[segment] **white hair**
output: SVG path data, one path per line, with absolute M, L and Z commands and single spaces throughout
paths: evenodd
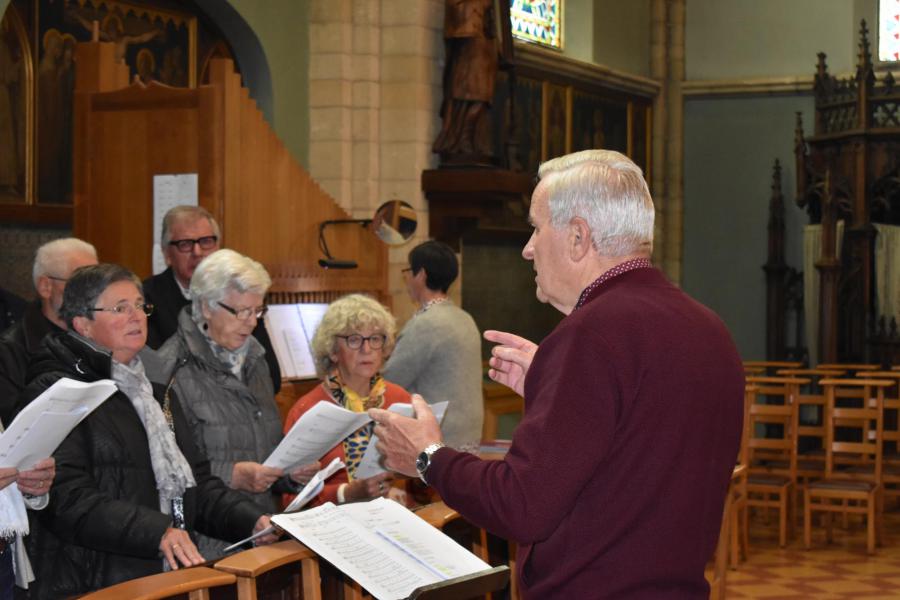
M 538 175 L 547 194 L 551 224 L 557 228 L 565 226 L 575 217 L 582 217 L 591 229 L 593 245 L 599 254 L 610 257 L 617 257 L 652 251 L 655 211 L 649 190 L 640 168 L 625 155 L 612 150 L 585 150 L 550 160 L 540 166 Z
M 38 248 L 33 265 L 33 283 L 37 288 L 39 277 L 48 276 L 64 278 L 68 278 L 69 259 L 72 254 L 81 253 L 91 255 L 96 261 L 97 255 L 95 246 L 78 238 L 71 237 L 57 239 L 46 243 Z
M 183 222 L 192 223 L 201 219 L 207 219 L 213 230 L 213 234 L 221 241 L 220 227 L 210 212 L 203 207 L 190 205 L 180 205 L 174 207 L 167 211 L 163 218 L 161 229 L 161 245 L 165 250 L 171 240 L 171 230 L 176 222 Z
M 219 310 L 218 304 L 230 290 L 240 293 L 256 293 L 264 296 L 271 285 L 271 279 L 264 267 L 258 262 L 233 250 L 223 249 L 215 252 L 203 259 L 197 267 L 190 281 L 190 290 L 193 301 L 192 309 L 195 315 L 202 315 L 202 303 L 211 310 Z

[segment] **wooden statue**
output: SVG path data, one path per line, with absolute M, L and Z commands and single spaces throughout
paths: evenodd
M 493 97 L 498 64 L 499 51 L 495 29 L 495 20 L 493 0 L 446 0 L 445 21 L 446 59 L 443 82 L 444 94 L 441 110 L 442 128 L 433 145 L 433 151 L 439 153 L 443 163 L 469 164 L 489 162 L 493 154 L 488 137 L 477 135 L 479 122 L 487 116 Z

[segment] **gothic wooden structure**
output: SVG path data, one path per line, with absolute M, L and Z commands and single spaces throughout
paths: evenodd
M 891 73 L 876 77 L 870 50 L 867 27 L 864 20 L 861 25 L 857 69 L 854 77 L 841 79 L 829 74 L 823 53 L 819 53 L 817 70 L 814 81 L 815 118 L 813 135 L 805 138 L 799 116 L 796 131 L 797 204 L 807 210 L 810 222 L 822 224 L 821 254 L 815 264 L 820 276 L 819 319 L 819 361 L 824 362 L 893 362 L 898 346 L 895 326 L 876 321 L 875 310 L 874 253 L 875 223 L 900 224 L 900 92 Z M 783 310 L 772 292 L 778 277 L 769 279 L 768 330 L 773 331 L 783 326 Z M 786 354 L 784 346 L 774 338 L 768 348 L 771 359 Z M 839 255 L 835 252 L 838 220 L 845 221 L 843 244 Z M 778 230 L 770 228 L 770 248 L 778 246 Z

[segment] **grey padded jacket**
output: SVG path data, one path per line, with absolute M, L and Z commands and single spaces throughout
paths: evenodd
M 148 377 L 159 383 L 168 383 L 174 376 L 174 388 L 181 402 L 197 444 L 208 456 L 213 474 L 221 478 L 230 488 L 233 466 L 236 462 L 247 461 L 262 463 L 282 439 L 282 423 L 274 397 L 273 387 L 263 348 L 254 337 L 247 339 L 250 346 L 242 371 L 243 381 L 239 380 L 225 363 L 215 356 L 207 340 L 192 319 L 189 304 L 179 313 L 179 329 L 157 352 L 158 364 L 147 363 Z M 267 512 L 275 512 L 279 503 L 274 489 L 261 493 L 241 492 Z M 199 550 L 208 560 L 220 556 L 227 543 L 200 536 Z

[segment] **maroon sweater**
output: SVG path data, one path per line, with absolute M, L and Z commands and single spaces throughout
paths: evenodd
M 539 347 L 525 380 L 525 412 L 505 461 L 482 461 L 471 455 L 443 448 L 436 453 L 427 477 L 447 503 L 472 522 L 519 544 L 519 575 L 524 598 L 707 598 L 709 593 L 703 570 L 715 547 L 726 491 L 740 443 L 744 381 L 740 358 L 721 319 L 668 282 L 657 269 L 638 269 L 615 277 L 593 291 L 585 305 L 566 317 Z

